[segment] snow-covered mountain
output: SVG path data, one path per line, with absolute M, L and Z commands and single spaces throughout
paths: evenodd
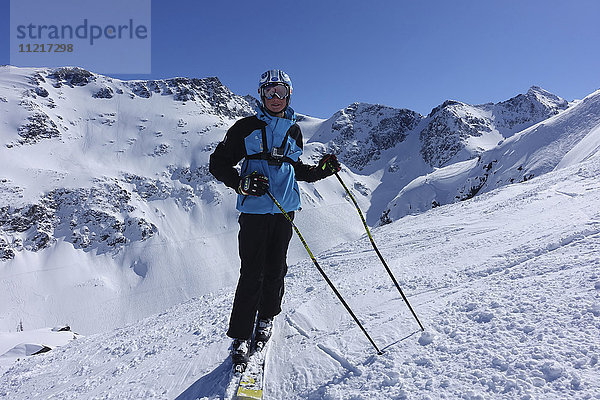
M 382 158 L 382 152 L 395 147 L 406 139 L 409 132 L 415 129 L 422 118 L 421 114 L 405 109 L 397 109 L 385 106 L 361 103 L 354 103 L 338 112 L 320 126 L 318 133 L 312 136 L 312 141 L 323 143 L 327 145 L 327 151 L 331 151 L 337 154 L 339 159 L 347 166 L 355 170 L 361 171 L 369 164 L 376 162 Z
M 600 153 L 600 91 L 597 91 L 563 112 L 526 129 L 503 141 L 498 145 L 483 153 L 477 158 L 453 164 L 417 178 L 405 187 L 389 204 L 383 216 L 386 221 L 397 219 L 405 215 L 422 212 L 436 206 L 466 199 L 508 184 L 523 182 L 554 170 L 570 166 L 593 157 L 598 157 Z
M 146 240 L 157 233 L 157 226 L 140 216 L 148 213 L 133 204 L 136 200 L 172 199 L 185 210 L 194 205 L 193 196 L 208 200 L 217 195 L 207 184 L 210 179 L 204 164 L 192 166 L 177 161 L 181 152 L 175 149 L 189 147 L 192 143 L 188 136 L 200 136 L 225 125 L 231 120 L 250 114 L 253 110 L 247 99 L 234 95 L 215 78 L 199 79 L 176 78 L 167 80 L 121 82 L 77 68 L 62 68 L 55 70 L 7 70 L 2 75 L 4 89 L 12 84 L 15 89 L 3 91 L 4 112 L 8 114 L 1 138 L 5 145 L 3 160 L 6 165 L 2 195 L 6 197 L 0 215 L 0 225 L 4 231 L 12 233 L 12 243 L 0 242 L 0 259 L 10 260 L 21 250 L 36 251 L 49 247 L 62 237 L 76 248 L 103 253 L 114 250 L 133 242 Z M 73 187 L 72 182 L 62 185 L 64 174 L 82 176 L 88 187 Z M 189 164 L 194 153 L 209 151 L 213 143 L 205 139 L 205 148 L 188 150 L 185 162 Z M 160 115 L 139 110 L 153 100 L 159 103 Z M 193 113 L 173 113 L 173 108 L 182 107 L 193 101 Z M 17 173 L 26 171 L 34 174 L 33 182 Z M 141 176 L 136 173 L 142 170 L 152 176 Z M 174 119 L 177 114 L 191 117 Z M 194 140 L 194 147 L 203 141 Z M 142 113 L 138 116 L 133 115 L 134 110 Z M 157 179 L 157 174 L 169 180 Z
M 525 94 L 518 95 L 506 101 L 473 106 L 459 101 L 449 100 L 432 110 L 428 116 L 423 116 L 413 111 L 363 103 L 355 103 L 341 110 L 320 125 L 310 141 L 320 153 L 334 152 L 347 168 L 360 176 L 371 176 L 377 179 L 375 187 L 364 185 L 371 198 L 366 220 L 373 226 L 378 223 L 383 213 L 388 212 L 388 203 L 394 199 L 403 188 L 416 178 L 429 174 L 439 167 L 475 158 L 483 152 L 497 146 L 499 142 L 521 130 L 555 115 L 570 106 L 565 100 L 533 85 Z
M 65 322 L 73 324 L 82 333 L 110 329 L 189 298 L 191 291 L 206 292 L 235 281 L 237 257 L 221 243 L 235 240 L 235 214 L 218 205 L 233 193 L 217 185 L 208 171 L 208 156 L 234 120 L 252 112 L 252 98 L 234 95 L 215 78 L 197 79 L 178 78 L 152 81 L 121 81 L 77 68 L 31 69 L 6 66 L 0 68 L 0 161 L 0 256 L 2 269 L 0 330 L 12 330 L 21 319 L 26 328 L 50 326 Z M 223 268 L 222 264 L 230 263 L 232 268 Z
M 567 101 L 533 85 L 526 94 L 520 94 L 506 101 L 473 106 L 459 101 L 449 100 L 434 109 L 425 117 L 413 111 L 363 103 L 355 103 L 337 112 L 322 125 L 312 140 L 326 144 L 328 151 L 334 151 L 347 166 L 359 172 L 382 158 L 382 152 L 402 144 L 409 134 L 417 132 L 420 137 L 420 152 L 425 162 L 432 167 L 439 167 L 472 158 L 477 155 L 496 146 L 499 141 L 534 124 L 557 114 L 569 106 Z M 402 152 L 402 148 L 397 147 L 396 152 Z
M 568 107 L 567 101 L 538 87 L 532 86 L 526 94 L 522 94 L 503 102 L 473 106 L 457 101 L 446 101 L 441 106 L 434 108 L 427 118 L 427 127 L 420 132 L 422 144 L 421 153 L 425 161 L 433 167 L 440 167 L 473 158 L 479 154 L 496 146 L 499 141 L 534 124 L 557 114 Z

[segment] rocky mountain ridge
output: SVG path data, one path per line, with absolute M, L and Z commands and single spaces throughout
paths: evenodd
M 408 132 L 416 128 L 422 118 L 421 114 L 405 109 L 397 109 L 383 105 L 360 103 L 354 103 L 334 114 L 320 129 L 319 133 L 311 140 L 322 142 L 328 146 L 328 150 L 336 154 L 347 166 L 360 171 L 368 164 L 379 159 L 382 151 L 392 148 L 405 140 Z
M 478 105 L 471 105 L 455 100 L 448 100 L 432 110 L 426 117 L 406 109 L 395 109 L 387 106 L 361 103 L 355 103 L 335 113 L 323 126 L 316 139 L 326 144 L 329 151 L 335 152 L 346 165 L 361 172 L 370 162 L 378 160 L 382 151 L 389 149 L 404 141 L 409 134 L 418 134 L 421 144 L 419 151 L 424 161 L 432 168 L 438 168 L 456 162 L 470 159 L 495 146 L 500 141 L 523 129 L 559 113 L 570 106 L 567 101 L 536 86 L 532 86 L 526 94 L 520 94 L 503 102 Z
M 322 123 L 309 142 L 319 147 L 319 153 L 334 152 L 348 170 L 358 176 L 377 176 L 377 182 L 370 186 L 360 182 L 355 183 L 358 190 L 370 199 L 370 206 L 367 212 L 367 223 L 374 225 L 378 224 L 389 204 L 406 185 L 415 179 L 433 172 L 440 167 L 449 166 L 459 162 L 475 159 L 516 133 L 565 110 L 570 106 L 565 100 L 533 85 L 525 94 L 520 94 L 506 101 L 476 105 L 471 105 L 455 100 L 448 100 L 436 107 L 426 116 L 407 109 L 396 109 L 382 105 L 355 103 L 341 110 Z M 467 198 L 471 189 L 465 188 L 465 192 L 459 195 Z

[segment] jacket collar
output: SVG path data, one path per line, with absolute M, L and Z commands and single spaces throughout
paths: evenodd
M 285 111 L 283 118 L 275 117 L 266 112 L 262 106 L 259 106 L 255 109 L 257 118 L 269 124 L 275 123 L 279 120 L 290 120 L 287 122 L 292 124 L 296 123 L 296 116 L 295 112 L 292 108 L 288 106 Z

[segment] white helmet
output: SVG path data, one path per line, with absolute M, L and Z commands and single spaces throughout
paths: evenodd
M 265 85 L 272 83 L 282 83 L 288 86 L 290 94 L 292 93 L 292 82 L 289 76 L 284 71 L 277 69 L 273 69 L 265 72 L 261 75 L 259 82 L 258 88 L 258 92 L 260 95 L 261 88 Z

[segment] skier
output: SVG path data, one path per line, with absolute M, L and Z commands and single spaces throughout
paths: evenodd
M 293 88 L 289 76 L 281 70 L 273 69 L 261 74 L 258 88 L 261 104 L 256 110 L 256 115 L 238 120 L 227 132 L 224 139 L 210 156 L 210 172 L 219 180 L 236 191 L 238 195 L 236 209 L 240 211 L 238 243 L 241 268 L 228 328 L 227 335 L 233 339 L 231 354 L 234 367 L 241 365 L 243 370 L 248 359 L 252 337 L 255 343 L 263 345 L 270 337 L 274 317 L 281 312 L 281 303 L 284 290 L 284 277 L 287 271 L 286 256 L 292 233 L 291 225 L 265 192 L 269 191 L 278 200 L 287 213 L 293 218 L 294 212 L 300 208 L 300 195 L 297 181 L 313 182 L 327 177 L 342 169 L 334 153 L 324 155 L 316 166 L 304 165 L 299 158 L 303 151 L 302 133 L 296 122 L 295 112 L 289 105 Z M 234 168 L 243 159 L 240 172 Z

